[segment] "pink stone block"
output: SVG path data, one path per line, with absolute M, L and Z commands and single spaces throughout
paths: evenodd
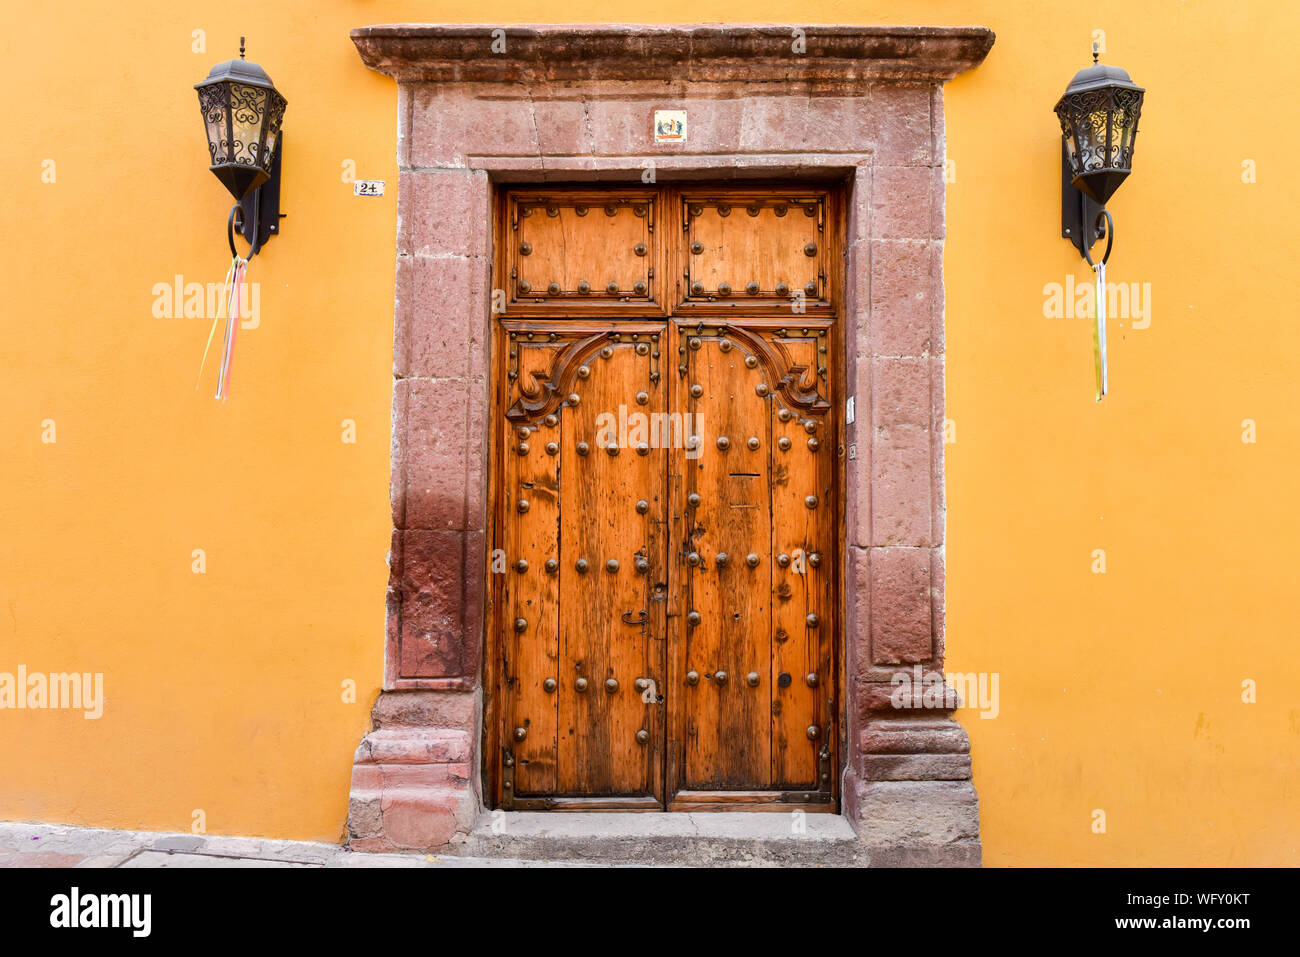
M 871 237 L 874 170 L 870 164 L 865 163 L 856 168 L 851 181 L 847 201 L 846 241 L 850 247 L 868 241 Z
M 739 144 L 741 152 L 787 152 L 794 149 L 801 149 L 806 139 L 810 120 L 806 100 L 800 101 L 799 108 L 791 109 L 792 101 L 790 96 L 759 96 L 747 96 L 741 103 Z
M 910 165 L 928 166 L 933 162 L 934 146 L 931 109 L 932 84 L 873 86 L 869 99 L 874 113 L 875 129 L 874 153 L 878 164 L 895 166 Z
M 540 152 L 533 102 L 527 98 L 500 98 L 500 90 L 485 90 L 470 84 L 442 86 L 421 84 L 412 88 L 412 126 L 409 149 L 411 167 L 446 168 L 465 167 L 472 156 L 537 156 Z
M 934 651 L 933 656 L 936 667 L 942 668 L 946 652 L 946 557 L 944 548 L 933 548 L 931 554 L 930 593 L 932 612 L 932 624 L 934 635 Z
M 398 255 L 486 257 L 490 246 L 489 183 L 485 171 L 456 169 L 452 170 L 403 170 L 399 171 L 398 216 Z
M 939 154 L 938 165 L 930 168 L 930 238 L 935 239 L 943 239 L 946 234 L 946 184 L 944 179 L 945 173 L 942 154 Z
M 946 500 L 945 473 L 946 451 L 944 434 L 946 419 L 945 384 L 945 359 L 941 356 L 931 358 L 931 403 L 932 407 L 931 444 L 932 494 L 931 542 L 938 546 L 946 541 Z
M 401 379 L 395 386 L 395 408 L 404 411 L 405 430 L 399 430 L 399 457 L 403 465 L 401 526 L 410 529 L 463 529 L 466 515 L 467 427 L 470 382 L 464 380 Z
M 870 549 L 871 577 L 871 633 L 872 659 L 875 664 L 919 663 L 930 660 L 932 653 L 932 611 L 930 591 L 930 548 L 883 547 Z
M 472 737 L 469 729 L 430 728 L 394 728 L 375 730 L 366 735 L 356 753 L 353 764 L 462 764 L 470 760 L 472 752 Z
M 410 530 L 402 532 L 402 561 L 399 580 L 400 606 L 400 677 L 440 677 L 460 674 L 464 647 L 463 597 L 464 593 L 464 532 Z
M 871 668 L 871 607 L 872 591 L 870 557 L 867 549 L 849 546 L 847 556 L 846 579 L 848 587 L 846 598 L 846 655 L 847 673 L 856 676 L 860 681 Z
M 930 247 L 930 291 L 931 313 L 931 337 L 929 352 L 933 355 L 942 355 L 945 350 L 945 293 L 943 263 L 944 242 L 935 240 Z
M 588 117 L 587 104 L 581 100 L 563 100 L 549 99 L 537 101 L 534 106 L 538 140 L 541 153 L 548 156 L 567 156 L 590 155 L 593 150 L 592 130 Z
M 397 262 L 394 343 L 394 374 L 400 376 L 470 377 L 475 369 L 472 351 L 483 348 L 490 300 L 490 265 L 486 259 L 402 257 Z
M 871 359 L 872 385 L 871 420 L 876 429 L 901 425 L 915 426 L 929 430 L 933 418 L 931 380 L 931 360 L 927 358 L 905 357 L 885 357 Z
M 878 427 L 873 438 L 871 455 L 872 485 L 871 495 L 872 513 L 871 539 L 873 545 L 923 546 L 931 544 L 932 482 L 930 435 L 928 428 L 900 424 Z
M 864 546 L 871 545 L 872 457 L 873 428 L 871 419 L 872 369 L 871 360 L 866 356 L 855 356 L 847 373 L 853 392 L 855 407 L 855 423 L 846 427 L 848 431 L 848 439 L 855 447 L 856 458 L 846 462 L 846 529 L 850 544 Z
M 871 244 L 870 298 L 872 351 L 873 355 L 920 356 L 928 354 L 932 332 L 931 286 L 932 264 L 929 242 L 894 240 L 874 240 Z
M 871 201 L 873 238 L 894 239 L 928 239 L 932 230 L 931 201 L 933 170 L 928 167 L 885 166 L 875 168 Z

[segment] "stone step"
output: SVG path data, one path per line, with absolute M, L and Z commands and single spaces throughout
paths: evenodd
M 868 863 L 866 851 L 846 819 L 839 815 L 807 813 L 796 819 L 791 813 L 765 812 L 636 813 L 620 812 L 489 812 L 480 816 L 468 841 L 444 852 L 480 858 L 600 862 L 636 866 L 672 865 L 707 866 L 722 864 L 741 866 L 864 866 Z

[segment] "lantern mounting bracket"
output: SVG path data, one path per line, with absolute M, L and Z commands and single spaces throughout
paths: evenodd
M 1098 241 L 1106 237 L 1105 218 L 1100 216 L 1104 207 L 1072 185 L 1072 174 L 1066 142 L 1062 136 L 1061 145 L 1062 192 L 1061 217 L 1061 237 L 1070 240 L 1082 257 L 1087 258 L 1089 248 Z
M 279 220 L 287 215 L 279 212 L 281 158 L 283 151 L 283 133 L 280 133 L 268 180 L 239 202 L 232 210 L 232 217 L 228 225 L 228 234 L 232 255 L 237 255 L 234 243 L 234 231 L 238 231 L 251 246 L 247 258 L 251 259 L 272 235 L 279 235 Z

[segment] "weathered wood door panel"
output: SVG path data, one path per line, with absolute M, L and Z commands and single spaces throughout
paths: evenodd
M 835 319 L 838 196 L 825 188 L 511 190 L 499 200 L 497 286 L 511 286 L 497 331 L 492 620 L 494 756 L 489 778 L 498 805 L 516 808 L 834 808 L 837 723 L 837 650 L 840 522 Z
M 651 446 L 649 423 L 663 414 L 667 402 L 657 369 L 660 331 L 593 331 L 533 322 L 527 331 L 508 331 L 508 433 L 500 454 L 507 473 L 501 501 L 506 570 L 503 597 L 510 630 L 503 660 L 503 693 L 513 770 L 512 792 L 521 799 L 529 795 L 662 797 L 662 689 L 664 674 L 666 566 L 664 449 Z

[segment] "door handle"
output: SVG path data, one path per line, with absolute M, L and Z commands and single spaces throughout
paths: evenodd
M 635 619 L 631 617 L 632 611 L 625 611 L 622 615 L 623 622 L 630 625 L 644 625 L 648 620 L 648 611 L 644 609 L 640 611 L 640 617 Z

